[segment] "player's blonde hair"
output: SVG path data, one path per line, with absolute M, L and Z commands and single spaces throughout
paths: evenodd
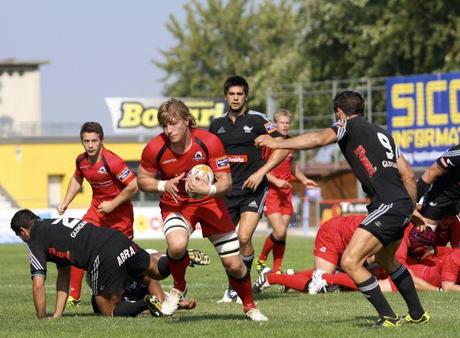
M 277 122 L 279 117 L 284 116 L 288 117 L 291 121 L 292 114 L 289 110 L 285 109 L 280 109 L 274 114 L 273 119 L 275 123 Z
M 189 126 L 192 127 L 196 125 L 196 122 L 194 117 L 191 113 L 189 109 L 185 104 L 185 103 L 178 99 L 172 98 L 162 103 L 158 109 L 158 121 L 160 126 L 165 126 L 173 120 L 179 118 L 184 120 L 189 121 Z

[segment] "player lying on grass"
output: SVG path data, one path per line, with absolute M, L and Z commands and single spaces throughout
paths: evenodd
M 121 296 L 122 300 L 131 302 L 135 302 L 143 299 L 149 295 L 154 295 L 161 303 L 165 300 L 167 295 L 158 283 L 152 283 L 146 275 L 142 281 L 137 280 L 132 278 L 128 278 Z M 158 274 L 158 279 L 166 278 L 170 273 L 167 263 L 167 259 L 165 254 L 153 249 L 145 249 L 150 255 L 151 259 L 157 261 L 156 265 L 161 274 Z M 196 265 L 210 265 L 210 258 L 207 254 L 195 249 L 189 249 L 188 254 L 190 259 L 189 266 L 193 267 Z M 189 310 L 196 307 L 196 300 L 182 297 L 179 303 L 179 309 Z M 96 314 L 100 314 L 101 312 L 96 303 L 94 295 L 92 295 L 91 300 L 93 309 Z M 86 279 L 89 287 L 91 287 L 91 280 L 87 277 Z
M 56 302 L 53 318 L 58 318 L 62 316 L 69 292 L 70 274 L 70 266 L 76 266 L 87 271 L 91 282 L 91 288 L 95 298 L 95 302 L 102 315 L 109 316 L 135 316 L 148 309 L 154 317 L 161 315 L 161 303 L 157 297 L 149 295 L 137 301 L 133 302 L 123 300 L 121 296 L 128 278 L 146 282 L 149 290 L 156 290 L 160 292 L 161 288 L 156 280 L 162 277 L 159 260 L 152 256 L 117 230 L 95 226 L 82 220 L 70 218 L 52 219 L 42 219 L 26 208 L 15 213 L 11 221 L 11 228 L 22 240 L 28 244 L 33 296 L 37 318 L 47 318 L 46 305 L 45 282 L 47 271 L 47 262 L 53 262 L 57 265 Z
M 302 292 L 313 294 L 326 291 L 328 286 L 339 286 L 351 290 L 357 290 L 356 285 L 348 275 L 337 271 L 341 256 L 355 229 L 366 216 L 363 215 L 336 217 L 321 225 L 316 237 L 314 253 L 315 257 L 315 269 L 306 270 L 292 275 L 283 275 L 272 273 L 269 268 L 265 268 L 254 284 L 254 291 L 259 292 L 273 284 L 278 284 Z M 425 264 L 411 257 L 417 255 L 429 256 L 424 252 L 430 250 L 428 245 L 444 245 L 452 239 L 448 236 L 454 232 L 449 230 L 453 226 L 447 219 L 435 232 L 439 235 L 430 242 L 421 242 L 420 230 L 410 224 L 406 230 L 401 245 L 396 254 L 396 258 L 403 264 L 409 267 L 417 289 L 421 290 L 434 291 L 441 287 L 441 285 L 433 285 L 424 275 L 417 272 L 422 268 L 416 267 L 413 272 L 411 265 Z M 395 286 L 383 271 L 371 263 L 366 266 L 378 279 L 383 292 L 395 291 Z

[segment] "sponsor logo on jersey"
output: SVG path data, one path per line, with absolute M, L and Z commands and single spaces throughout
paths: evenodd
M 266 130 L 269 134 L 277 130 L 276 125 L 272 122 L 270 121 L 264 124 Z
M 438 203 L 436 202 L 431 201 L 428 203 L 430 207 L 431 205 L 433 207 L 438 205 Z
M 196 153 L 193 158 L 195 161 L 199 161 L 203 159 L 203 153 L 202 155 L 201 151 L 200 151 L 196 152 Z
M 366 155 L 366 149 L 361 145 L 359 145 L 354 151 L 355 155 L 356 155 L 370 177 L 371 177 L 375 175 L 377 168 L 374 167 Z
M 256 202 L 257 201 L 252 201 L 252 202 L 248 204 L 248 206 L 254 208 L 258 208 L 258 206 Z
M 96 171 L 100 174 L 104 174 L 108 172 L 107 171 L 105 167 L 103 166 L 102 166 Z
M 226 131 L 222 125 L 217 131 L 217 134 L 221 134 L 226 133 Z
M 172 159 L 168 159 L 162 162 L 161 164 L 167 164 L 172 162 L 176 162 L 178 160 L 175 158 L 170 158 Z
M 381 227 L 381 225 L 382 225 L 380 221 L 376 221 L 375 223 L 374 221 L 374 225 L 377 227 Z
M 216 161 L 217 167 L 218 169 L 222 169 L 223 168 L 228 167 L 229 163 L 229 160 L 227 156 L 219 158 Z
M 121 181 L 123 181 L 125 178 L 129 176 L 131 172 L 129 168 L 125 168 L 121 173 L 117 175 L 117 178 Z
M 327 250 L 325 246 L 324 246 L 320 248 L 319 251 L 325 253 Z
M 48 254 L 55 257 L 70 260 L 70 252 L 68 251 L 60 251 L 55 248 L 51 247 L 48 250 Z
M 385 167 L 390 167 L 397 168 L 397 166 L 395 162 L 389 161 L 384 160 L 383 162 L 382 160 L 382 166 Z
M 248 162 L 248 156 L 246 155 L 227 155 L 230 163 L 244 163 Z
M 254 127 L 249 127 L 245 125 L 243 128 L 244 132 L 247 133 L 251 133 Z
M 129 248 L 124 250 L 117 256 L 117 260 L 120 267 L 128 258 L 129 258 L 136 254 L 136 252 L 133 247 L 134 246 L 130 246 Z

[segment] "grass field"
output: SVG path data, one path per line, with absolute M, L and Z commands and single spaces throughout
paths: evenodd
M 420 296 L 425 307 L 432 317 L 432 321 L 428 324 L 402 327 L 395 329 L 374 330 L 368 327 L 376 320 L 376 315 L 370 304 L 358 293 L 337 293 L 312 296 L 295 292 L 281 293 L 275 285 L 256 297 L 257 304 L 270 321 L 262 324 L 249 321 L 244 318 L 240 304 L 217 304 L 226 285 L 226 278 L 219 261 L 211 245 L 205 240 L 192 240 L 190 247 L 202 249 L 211 255 L 211 265 L 207 267 L 198 267 L 188 270 L 189 296 L 197 299 L 198 305 L 196 309 L 191 311 L 180 311 L 172 318 L 154 318 L 147 316 L 126 319 L 97 317 L 92 314 L 88 289 L 85 284 L 82 303 L 77 309 L 66 311 L 64 318 L 55 321 L 49 320 L 36 321 L 31 292 L 31 283 L 26 249 L 25 245 L 0 245 L 0 337 L 208 337 L 349 337 L 397 336 L 404 337 L 458 337 L 460 330 L 459 310 L 460 294 L 448 293 L 421 293 Z M 285 268 L 305 269 L 312 266 L 312 253 L 313 240 L 297 237 L 289 237 L 284 264 Z M 50 264 L 47 285 L 48 313 L 52 312 L 54 308 L 55 268 L 54 264 Z M 396 312 L 403 313 L 407 310 L 401 298 L 396 294 L 390 294 L 388 298 Z M 141 241 L 140 246 L 164 250 L 165 246 L 164 241 Z M 257 252 L 261 248 L 263 237 L 256 237 L 255 242 Z M 162 283 L 168 290 L 172 280 L 168 279 Z

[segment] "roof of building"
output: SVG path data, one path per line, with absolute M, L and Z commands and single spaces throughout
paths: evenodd
M 47 60 L 18 60 L 14 58 L 7 58 L 5 59 L 0 59 L 0 67 L 9 67 L 13 66 L 17 67 L 26 66 L 28 67 L 33 66 L 38 66 L 51 63 Z

